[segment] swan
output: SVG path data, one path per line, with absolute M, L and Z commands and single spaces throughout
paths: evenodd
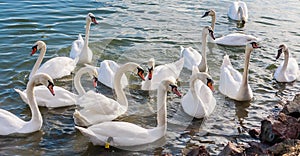
M 239 21 L 241 21 L 244 25 L 246 21 L 247 23 L 248 17 L 248 9 L 246 3 L 241 1 L 235 1 L 234 3 L 233 1 L 228 10 L 228 17 L 231 19 Z
M 221 68 L 221 71 L 219 85 L 219 91 L 230 98 L 239 101 L 249 101 L 252 99 L 253 95 L 252 91 L 249 84 L 248 83 L 248 77 L 250 57 L 251 52 L 256 48 L 260 48 L 256 42 L 250 42 L 246 45 L 245 52 L 245 59 L 244 64 L 245 62 L 243 76 L 235 69 L 233 67 L 231 63 L 228 55 L 225 55 L 223 61 Z
M 73 115 L 74 119 L 76 125 L 83 126 L 89 126 L 98 123 L 112 120 L 123 114 L 127 111 L 128 107 L 128 102 L 125 94 L 122 88 L 120 83 L 121 79 L 125 72 L 131 71 L 138 74 L 138 76 L 144 80 L 143 70 L 137 63 L 130 62 L 121 66 L 117 71 L 114 77 L 114 86 L 117 98 L 116 101 L 101 94 L 89 91 L 78 99 L 76 102 L 80 108 L 78 110 L 76 109 Z
M 84 64 L 85 63 L 91 63 L 93 55 L 93 54 L 89 47 L 88 48 L 89 39 L 89 35 L 90 27 L 91 23 L 98 24 L 98 23 L 93 13 L 88 13 L 86 17 L 86 25 L 85 38 L 85 42 L 83 39 L 80 33 L 78 36 L 78 39 L 74 41 L 73 40 L 72 47 L 70 53 L 70 58 L 75 59 L 78 57 L 79 57 L 78 63 Z
M 52 78 L 49 75 L 41 73 L 42 74 L 37 74 L 33 76 L 27 84 L 28 92 L 27 90 L 27 95 L 32 116 L 30 120 L 31 121 L 24 121 L 13 114 L 12 113 L 2 109 L 0 109 L 0 123 L 1 127 L 0 131 L 0 135 L 8 135 L 16 133 L 22 134 L 31 133 L 40 130 L 42 126 L 43 120 L 40 112 L 35 99 L 34 92 L 33 90 L 36 85 L 42 84 L 47 87 L 53 96 L 55 95 L 54 93 L 53 86 L 54 86 Z
M 117 70 L 119 69 L 120 65 L 118 65 L 115 61 L 111 60 L 104 60 L 100 63 L 100 67 L 96 67 L 98 71 L 99 75 L 98 76 L 98 81 L 105 85 L 106 86 L 111 88 L 114 89 L 114 77 Z M 121 79 L 121 83 L 122 89 L 126 87 L 128 84 L 128 80 L 126 76 L 124 74 Z
M 197 51 L 191 47 L 185 48 L 182 45 L 180 54 L 184 59 L 184 67 L 185 67 L 191 71 L 193 66 L 198 66 L 200 71 L 202 72 L 206 72 L 208 71 L 206 53 L 207 35 L 209 34 L 212 39 L 215 39 L 213 32 L 213 29 L 209 26 L 205 26 L 202 31 L 202 55 Z
M 142 81 L 142 84 L 141 89 L 144 90 L 156 90 L 161 82 L 162 80 L 173 78 L 174 80 L 178 79 L 184 64 L 184 58 L 182 58 L 178 60 L 175 62 L 170 63 L 161 65 L 155 67 L 155 60 L 154 58 L 150 58 L 148 62 L 148 73 L 145 79 L 145 81 Z
M 63 88 L 58 86 L 54 86 L 54 90 L 56 91 L 57 95 L 54 97 L 49 93 L 47 88 L 43 86 L 36 86 L 34 89 L 35 96 L 38 106 L 41 106 L 50 108 L 54 108 L 70 106 L 75 105 L 76 101 L 76 99 L 80 96 L 78 95 L 73 93 Z M 84 67 L 77 72 L 74 79 L 75 87 L 75 88 L 79 94 L 80 92 L 82 96 L 85 92 L 81 84 L 80 85 L 80 80 L 83 73 L 88 72 L 90 76 L 94 78 L 93 84 L 95 88 L 97 84 L 97 71 L 93 71 L 93 69 L 89 69 L 89 67 Z M 26 94 L 26 90 L 22 91 L 18 89 L 14 89 L 20 96 L 23 101 L 28 104 L 29 104 L 29 102 Z
M 75 126 L 75 128 L 79 130 L 83 135 L 89 138 L 91 142 L 95 145 L 105 145 L 106 148 L 109 148 L 108 144 L 116 147 L 122 147 L 126 146 L 128 147 L 132 146 L 148 144 L 153 142 L 159 139 L 165 135 L 167 128 L 167 108 L 166 110 L 167 91 L 170 90 L 174 93 L 181 97 L 181 95 L 177 89 L 177 86 L 175 85 L 175 81 L 171 80 L 163 80 L 158 88 L 157 95 L 157 125 L 155 128 L 147 129 L 134 124 L 133 123 L 117 121 L 111 121 L 105 122 L 98 124 L 93 125 L 87 128 Z
M 213 42 L 220 45 L 231 46 L 246 46 L 247 43 L 251 41 L 255 41 L 257 42 L 261 40 L 261 39 L 255 37 L 255 36 L 243 34 L 241 33 L 233 33 L 226 35 L 219 38 L 216 38 Z M 211 16 L 212 17 L 211 26 L 213 29 L 214 30 L 216 19 L 216 13 L 213 9 L 206 11 L 202 17 L 203 18 L 209 16 Z M 207 40 L 211 42 L 213 41 Z
M 276 59 L 277 60 L 280 56 L 283 51 L 284 55 L 284 60 L 276 70 L 274 74 L 276 81 L 281 82 L 290 82 L 294 81 L 298 78 L 300 74 L 298 65 L 296 59 L 289 57 L 289 50 L 286 44 L 281 44 L 279 47 L 278 53 Z
M 49 60 L 42 65 L 41 64 L 42 61 L 46 52 L 46 46 L 45 42 L 41 41 L 37 41 L 32 48 L 32 50 L 31 55 L 35 54 L 38 50 L 40 50 L 40 54 L 30 74 L 29 79 L 35 74 L 38 73 L 45 73 L 51 76 L 52 79 L 56 79 L 61 78 L 65 76 L 70 75 L 74 70 L 76 66 L 78 59 L 76 59 L 74 60 L 68 57 L 56 57 Z
M 190 87 L 189 91 L 185 94 L 181 100 L 181 102 L 183 109 L 187 114 L 196 118 L 201 118 L 208 117 L 213 111 L 216 105 L 216 100 L 213 95 L 212 91 L 214 90 L 213 85 L 213 81 L 210 75 L 204 72 L 199 72 L 198 67 L 194 66 L 192 71 L 192 75 L 190 78 Z

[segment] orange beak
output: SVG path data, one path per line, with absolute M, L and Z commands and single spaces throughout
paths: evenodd
M 52 95 L 55 96 L 54 89 L 53 90 L 54 86 L 53 84 L 49 84 L 47 88 L 48 88 Z
M 148 80 L 151 80 L 153 75 L 153 66 L 152 68 L 148 69 L 148 73 L 149 71 L 148 76 Z
M 32 51 L 30 55 L 31 55 L 31 56 L 37 52 L 37 45 L 32 47 Z
M 93 80 L 93 85 L 95 89 L 97 86 L 97 82 L 98 80 L 94 75 Z
M 208 82 L 207 85 L 213 92 L 214 90 L 213 83 L 212 82 Z
M 138 73 L 137 73 L 140 78 L 144 81 L 145 81 L 144 74 L 144 70 L 140 68 L 136 68 L 138 69 Z

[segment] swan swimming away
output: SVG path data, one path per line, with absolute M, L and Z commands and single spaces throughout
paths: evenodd
M 155 60 L 154 58 L 150 58 L 148 62 L 148 73 L 145 79 L 145 81 L 142 81 L 142 84 L 141 89 L 144 90 L 156 90 L 162 81 L 166 79 L 170 79 L 171 78 L 175 80 L 178 79 L 184 64 L 184 58 L 182 58 L 174 62 L 166 64 L 163 64 L 155 67 Z
M 41 73 L 33 76 L 27 84 L 27 95 L 31 112 L 31 117 L 30 121 L 24 121 L 12 113 L 2 109 L 0 109 L 0 123 L 1 127 L 0 131 L 0 135 L 8 135 L 17 133 L 22 134 L 32 133 L 41 129 L 43 122 L 43 120 L 40 112 L 35 99 L 34 91 L 33 91 L 35 86 L 41 84 L 42 84 L 47 87 L 50 92 L 54 97 L 55 93 L 54 95 L 53 85 L 54 86 L 52 78 L 49 75 Z
M 213 42 L 220 45 L 231 46 L 246 46 L 247 43 L 251 41 L 255 41 L 258 42 L 262 40 L 260 39 L 255 37 L 255 36 L 243 34 L 244 33 L 232 33 L 230 34 L 229 34 L 219 38 L 217 38 L 213 41 L 208 40 L 209 42 Z M 216 20 L 216 13 L 213 9 L 206 11 L 202 17 L 203 18 L 209 16 L 211 16 L 212 20 L 211 21 L 211 26 L 213 29 L 213 31 L 215 26 Z
M 185 112 L 189 115 L 196 118 L 201 118 L 208 117 L 213 111 L 216 105 L 216 100 L 213 95 L 212 91 L 214 90 L 213 85 L 213 81 L 210 75 L 204 72 L 199 72 L 198 67 L 194 66 L 192 71 L 192 75 L 190 78 L 190 87 L 189 91 L 185 94 L 181 100 L 181 102 L 184 112 Z
M 133 146 L 148 144 L 153 142 L 161 138 L 165 135 L 167 128 L 167 101 L 166 103 L 167 97 L 167 91 L 171 91 L 181 97 L 181 95 L 178 90 L 173 80 L 163 80 L 158 88 L 157 95 L 157 125 L 155 128 L 147 129 L 134 124 L 133 123 L 117 121 L 111 121 L 105 122 L 98 124 L 93 125 L 87 128 L 80 127 L 76 126 L 74 127 L 77 129 L 85 136 L 95 145 L 105 145 L 107 148 L 109 144 L 110 145 L 115 147 L 126 146 L 128 147 Z
M 207 38 L 208 33 L 209 35 L 212 39 L 215 39 L 214 35 L 213 30 L 210 26 L 205 26 L 202 31 L 202 55 L 197 51 L 191 47 L 186 48 L 182 47 L 181 48 L 181 57 L 185 58 L 184 59 L 184 67 L 190 70 L 192 70 L 193 66 L 198 66 L 199 70 L 202 72 L 206 72 L 208 71 L 207 62 L 206 52 Z
M 143 70 L 137 63 L 130 62 L 121 66 L 117 71 L 114 77 L 114 86 L 117 98 L 117 100 L 114 100 L 103 95 L 102 94 L 91 91 L 88 92 L 79 98 L 76 102 L 79 107 L 80 108 L 76 109 L 73 115 L 74 119 L 76 125 L 83 126 L 89 126 L 106 121 L 110 121 L 125 113 L 128 108 L 128 102 L 125 94 L 121 85 L 121 78 L 125 72 L 133 72 L 137 74 L 143 81 L 144 79 Z
M 239 101 L 249 101 L 252 99 L 253 95 L 250 85 L 248 83 L 248 75 L 249 69 L 250 55 L 252 51 L 256 48 L 260 48 L 256 42 L 251 42 L 246 45 L 245 52 L 244 71 L 242 76 L 240 72 L 233 68 L 228 55 L 225 55 L 223 61 L 221 68 L 221 71 L 219 85 L 219 91 L 230 98 Z
M 232 2 L 232 3 L 228 9 L 228 13 L 227 14 L 230 19 L 240 21 L 244 24 L 248 21 L 248 9 L 246 3 L 241 1 L 234 1 L 236 2 Z
M 70 57 L 73 59 L 77 59 L 75 58 L 79 57 L 78 63 L 82 64 L 87 63 L 91 63 L 92 61 L 93 54 L 89 47 L 88 48 L 89 38 L 90 27 L 91 23 L 98 24 L 98 23 L 94 14 L 90 13 L 88 13 L 88 14 L 86 17 L 86 26 L 85 35 L 85 39 L 84 41 L 80 33 L 78 36 L 78 39 L 74 41 L 73 40 L 72 47 L 70 53 Z
M 37 41 L 32 48 L 32 50 L 31 55 L 35 54 L 39 49 L 40 53 L 39 56 L 30 74 L 29 79 L 35 74 L 38 73 L 45 73 L 49 75 L 52 79 L 55 79 L 62 78 L 62 77 L 70 75 L 74 70 L 76 66 L 78 59 L 76 59 L 74 60 L 68 57 L 56 57 L 49 60 L 42 65 L 41 64 L 42 61 L 46 52 L 46 46 L 45 42 L 41 41 Z
M 279 65 L 274 74 L 276 81 L 281 82 L 292 82 L 298 79 L 300 75 L 300 73 L 297 61 L 294 58 L 290 57 L 289 49 L 288 48 L 286 44 L 281 44 L 279 47 L 278 52 L 276 58 L 276 60 L 280 57 L 283 52 L 284 54 L 284 61 Z

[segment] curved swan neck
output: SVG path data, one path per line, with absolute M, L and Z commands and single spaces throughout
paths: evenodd
M 167 111 L 166 104 L 167 96 L 167 92 L 162 85 L 161 83 L 160 85 L 157 92 L 157 125 L 158 123 L 157 127 L 165 126 L 166 128 L 167 122 L 166 123 L 167 118 Z
M 34 65 L 29 76 L 29 79 L 32 78 L 33 75 L 36 74 L 36 73 L 40 66 L 42 62 L 46 52 L 47 47 L 46 46 L 45 44 L 40 50 L 40 52 L 39 56 Z
M 32 125 L 32 129 L 33 127 L 37 126 L 41 127 L 42 126 L 42 122 L 43 122 L 41 114 L 38 108 L 38 106 L 36 102 L 36 100 L 34 96 L 34 88 L 35 84 L 33 80 L 30 80 L 27 85 L 27 89 L 26 90 L 28 91 L 26 91 L 29 104 L 29 105 L 31 112 L 32 116 L 30 122 L 29 120 L 29 124 L 33 124 L 36 126 L 33 126 Z M 31 127 L 31 126 L 29 126 L 27 127 Z
M 241 21 L 244 17 L 244 12 L 242 7 L 239 7 L 238 9 L 238 13 L 240 17 L 240 19 Z
M 285 72 L 287 68 L 289 59 L 289 51 L 287 48 L 284 52 L 284 61 L 281 71 Z
M 244 86 L 244 87 L 248 87 L 248 80 L 249 66 L 250 58 L 251 50 L 247 48 L 246 47 L 245 58 L 244 69 L 243 74 L 241 87 Z
M 92 70 L 92 69 L 88 67 L 84 67 L 80 69 L 76 74 L 74 78 L 74 84 L 75 88 L 79 95 L 80 96 L 84 95 L 86 92 L 82 86 L 81 82 L 81 78 L 83 74 L 87 73 L 88 71 Z
M 212 15 L 211 18 L 212 18 L 211 25 L 212 30 L 214 30 L 216 21 L 216 15 Z
M 199 65 L 199 71 L 202 72 L 207 72 L 207 63 L 206 52 L 207 38 L 207 34 L 204 30 L 202 33 L 202 53 L 201 51 L 202 56 L 202 60 Z
M 84 47 L 83 48 L 87 47 L 86 48 L 88 47 L 89 34 L 91 22 L 87 19 L 86 20 L 86 24 L 85 37 Z
M 190 90 L 194 99 L 199 99 L 201 98 L 197 95 L 199 94 L 196 94 L 195 86 L 196 80 L 197 80 L 200 78 L 195 75 L 192 75 L 190 79 Z

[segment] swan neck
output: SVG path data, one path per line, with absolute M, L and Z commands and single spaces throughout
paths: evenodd
M 243 8 L 241 7 L 238 8 L 238 13 L 240 17 L 241 21 L 242 20 L 244 15 Z
M 192 94 L 194 100 L 195 99 L 200 99 L 198 95 L 199 94 L 196 94 L 195 86 L 196 80 L 197 80 L 199 79 L 195 76 L 192 76 L 190 82 L 190 90 Z
M 79 96 L 81 96 L 85 94 L 86 92 L 83 87 L 81 83 L 81 78 L 83 74 L 87 72 L 88 68 L 83 68 L 79 70 L 76 74 L 74 78 L 74 84 L 75 88 L 78 93 Z
M 124 72 L 130 71 L 129 68 L 126 68 L 130 65 L 126 64 L 122 66 L 120 66 L 120 67 L 115 74 L 114 79 L 114 86 L 117 98 L 117 102 L 121 105 L 125 107 L 128 107 L 128 103 L 127 98 L 122 88 L 121 81 L 122 76 L 126 73 Z
M 216 20 L 216 15 L 213 15 L 214 16 L 212 16 L 211 27 L 213 31 L 215 26 Z
M 29 76 L 29 80 L 33 75 L 35 75 L 41 64 L 45 55 L 46 51 L 46 44 L 45 46 L 41 48 L 39 56 L 34 65 Z
M 32 124 L 36 125 L 31 127 L 34 128 L 33 127 L 37 126 L 41 127 L 42 126 L 42 122 L 43 122 L 41 114 L 38 108 L 37 101 L 36 103 L 36 98 L 34 96 L 34 85 L 35 87 L 34 81 L 29 81 L 27 85 L 27 91 L 26 91 L 29 104 L 29 105 L 31 112 L 32 116 L 31 119 L 28 124 Z M 32 126 L 27 126 L 30 127 Z
M 284 51 L 284 61 L 281 71 L 285 73 L 286 68 L 287 69 L 289 58 L 289 53 L 288 49 Z
M 199 71 L 202 72 L 206 72 L 207 70 L 207 62 L 206 53 L 207 37 L 207 33 L 203 32 L 202 35 L 202 49 L 201 56 L 202 54 L 202 59 L 199 66 Z
M 247 49 L 246 48 L 245 57 L 245 61 L 243 75 L 242 82 L 241 86 L 247 87 L 248 85 L 248 80 L 249 66 L 250 58 L 251 50 Z
M 88 47 L 89 35 L 90 28 L 91 22 L 88 20 L 86 20 L 86 24 L 85 37 L 84 47 L 82 48 L 87 48 Z
M 167 111 L 166 104 L 167 96 L 167 92 L 163 89 L 162 84 L 161 84 L 158 89 L 157 94 L 157 121 L 158 127 L 164 126 L 166 127 L 167 125 L 167 121 L 166 123 L 167 117 Z

